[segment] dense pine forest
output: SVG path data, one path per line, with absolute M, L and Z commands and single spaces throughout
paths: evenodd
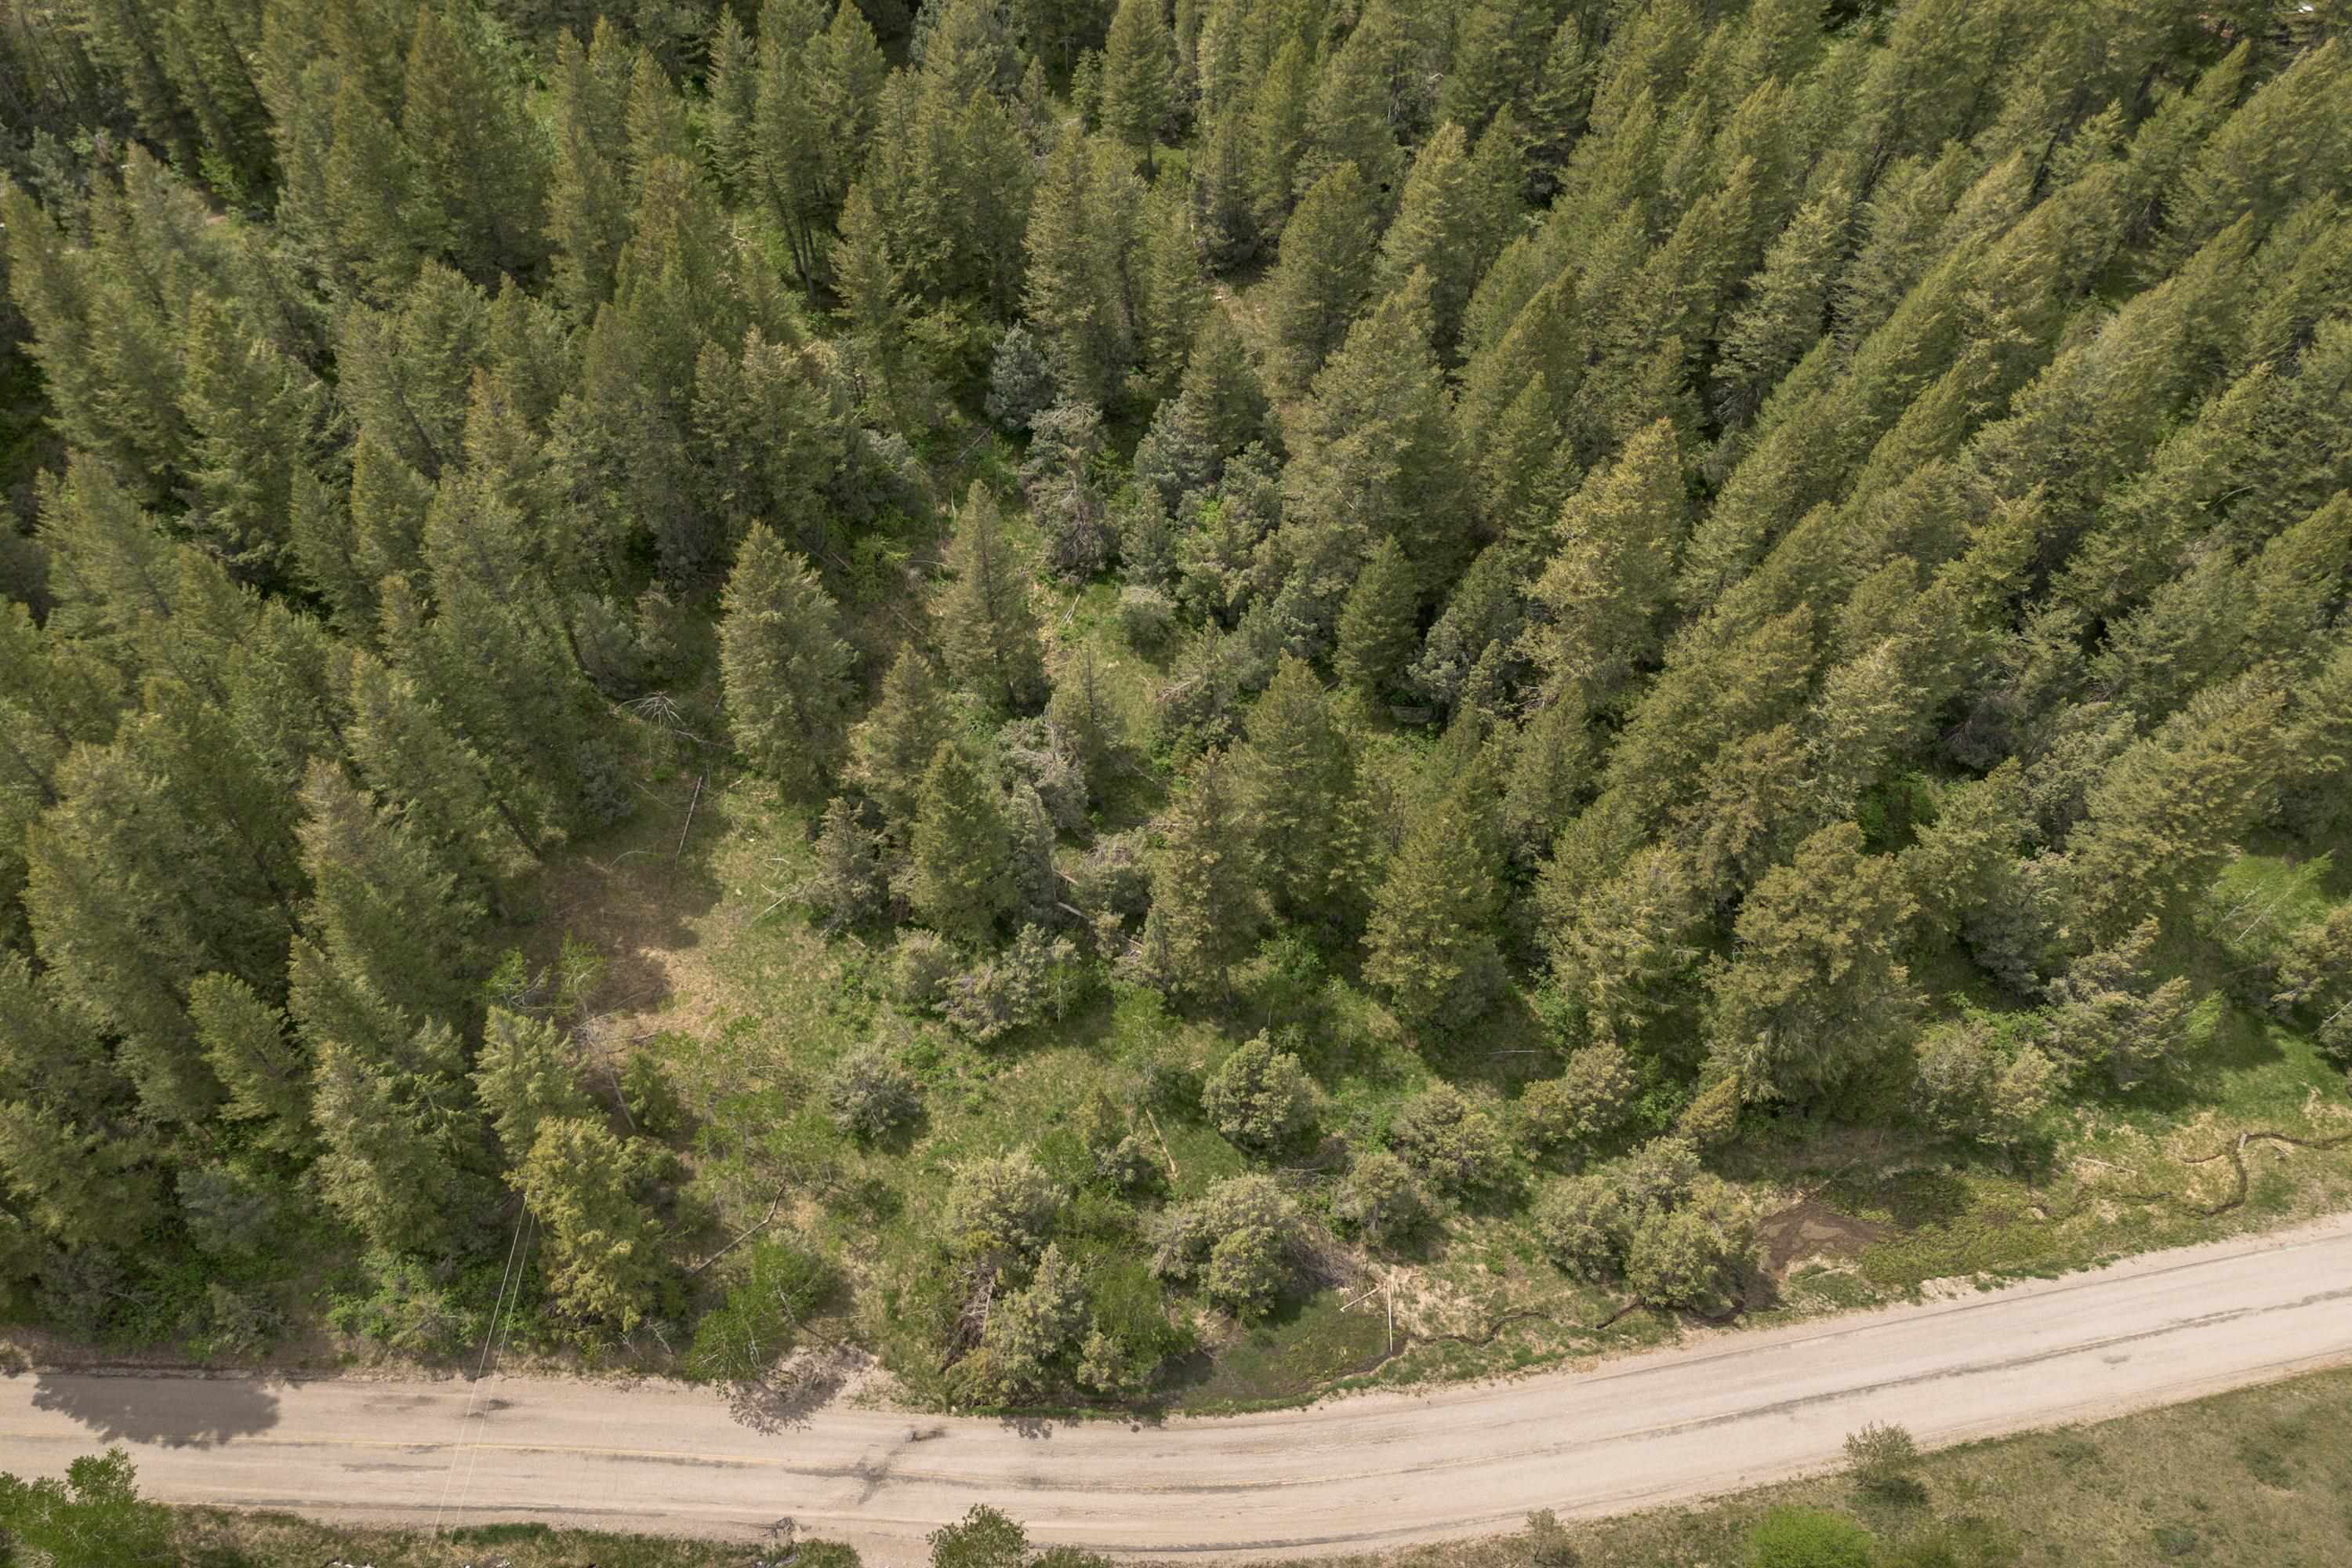
M 2352 521 L 2352 14 L 2322 0 L 0 0 L 0 467 L 13 521 L 0 552 L 0 1284 L 10 1315 L 75 1337 L 247 1358 L 292 1342 L 470 1357 L 488 1340 L 754 1381 L 813 1323 L 875 1348 L 917 1394 L 975 1405 L 1135 1400 L 1335 1285 L 1405 1277 L 1428 1312 L 1534 1299 L 1707 1310 L 1755 1298 L 1760 1223 L 1806 1169 L 1956 1170 L 2054 1194 L 2091 1138 L 2121 1170 L 2183 1126 L 2321 1128 L 2351 1054 Z M 710 994 L 626 997 L 579 879 L 655 868 L 684 889 Z

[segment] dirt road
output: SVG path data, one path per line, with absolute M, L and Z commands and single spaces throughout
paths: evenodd
M 1159 1424 L 970 1421 L 826 1408 L 768 1432 L 746 1426 L 709 1390 L 510 1379 L 400 1383 L 328 1379 L 284 1382 L 26 1372 L 0 1384 L 0 1469 L 47 1473 L 109 1441 L 131 1447 L 144 1489 L 156 1497 L 420 1523 L 523 1519 L 750 1539 L 779 1515 L 860 1546 L 871 1564 L 920 1562 L 923 1532 L 984 1500 L 1029 1523 L 1034 1541 L 1136 1552 L 1285 1556 L 1512 1529 L 1530 1508 L 1599 1513 L 1752 1485 L 1833 1463 L 1844 1435 L 1870 1420 L 1900 1422 L 1932 1442 L 2118 1412 L 2352 1359 L 2352 1215 L 2289 1232 L 2135 1259 L 2103 1271 L 1779 1331 L 1717 1336 L 1695 1347 L 1498 1384 L 1341 1399 L 1302 1412 Z

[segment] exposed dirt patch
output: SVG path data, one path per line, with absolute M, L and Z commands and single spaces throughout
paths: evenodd
M 621 1055 L 636 1040 L 664 1027 L 695 1035 L 705 1025 L 721 990 L 711 970 L 709 947 L 722 889 L 697 848 L 722 826 L 709 781 L 695 802 L 696 779 L 683 776 L 652 787 L 640 802 L 639 819 L 625 835 L 552 861 L 542 875 L 544 918 L 530 946 L 535 963 L 551 963 L 565 936 L 589 945 L 604 961 L 604 972 L 588 1002 L 592 1016 L 583 1034 L 590 1044 Z M 690 828 L 685 819 L 690 802 L 697 811 Z
M 1865 1247 L 1889 1239 L 1897 1234 L 1892 1226 L 1850 1215 L 1810 1197 L 1764 1218 L 1759 1227 L 1764 1251 L 1764 1270 L 1773 1279 L 1785 1279 L 1795 1266 L 1808 1260 L 1843 1261 L 1858 1258 Z

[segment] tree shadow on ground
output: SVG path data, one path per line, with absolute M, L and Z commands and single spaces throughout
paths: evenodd
M 268 1430 L 279 1421 L 279 1397 L 263 1381 L 248 1378 L 145 1377 L 47 1372 L 38 1378 L 32 1403 L 36 1409 L 61 1414 L 87 1426 L 101 1443 L 127 1442 L 171 1447 L 210 1447 Z
M 742 1380 L 727 1385 L 729 1414 L 739 1423 L 763 1435 L 808 1426 L 814 1415 L 835 1402 L 852 1377 L 871 1365 L 870 1358 L 856 1349 L 842 1347 L 835 1349 L 814 1348 L 793 1357 L 778 1376 L 766 1381 Z

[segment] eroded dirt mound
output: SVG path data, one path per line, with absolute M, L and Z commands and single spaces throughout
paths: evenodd
M 1759 1225 L 1766 1270 L 1772 1278 L 1783 1278 L 1799 1263 L 1811 1259 L 1844 1260 L 1857 1258 L 1866 1247 L 1887 1239 L 1896 1233 L 1890 1226 L 1848 1215 L 1809 1198 L 1764 1218 Z

